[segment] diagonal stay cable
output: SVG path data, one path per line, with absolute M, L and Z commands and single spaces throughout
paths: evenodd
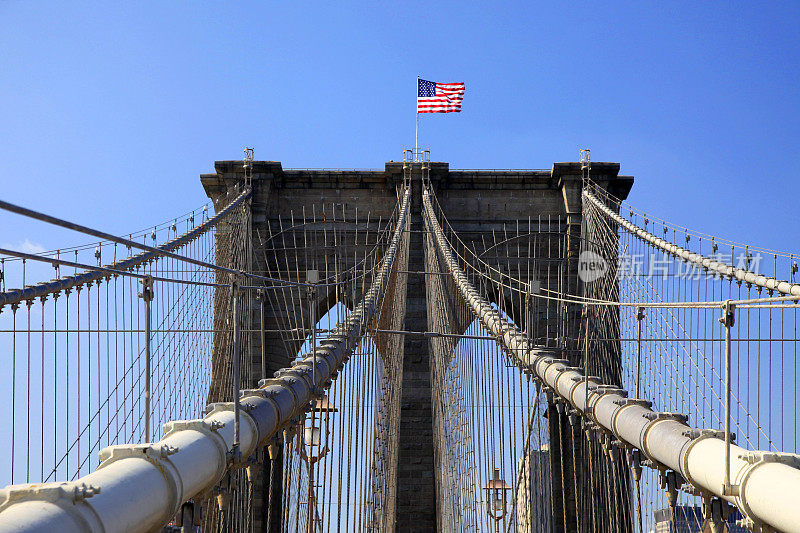
M 234 274 L 239 274 L 238 272 L 230 269 L 199 260 L 173 253 L 161 247 L 150 246 L 136 241 L 120 237 L 98 230 L 36 211 L 4 201 L 0 199 L 0 209 L 75 231 L 116 243 L 187 262 L 203 267 Z M 250 196 L 251 192 L 249 188 L 233 201 L 229 207 L 238 203 Z
M 367 334 L 376 324 L 390 283 L 397 256 L 407 253 L 408 240 L 402 240 L 409 218 L 410 190 L 406 188 L 402 201 L 402 209 L 391 241 L 381 262 L 382 266 L 351 314 L 337 324 L 336 333 L 314 347 L 310 354 L 261 383 L 258 389 L 242 390 L 243 409 L 237 413 L 232 403 L 224 402 L 213 405 L 202 419 L 170 421 L 163 428 L 164 435 L 159 442 L 112 446 L 101 452 L 101 467 L 67 486 L 59 485 L 56 497 L 60 503 L 44 500 L 53 492 L 41 491 L 49 485 L 26 485 L 0 489 L 0 497 L 22 490 L 32 497 L 2 508 L 0 520 L 6 528 L 25 530 L 53 530 L 89 515 L 100 530 L 150 531 L 158 528 L 179 510 L 182 502 L 208 492 L 216 486 L 228 470 L 246 464 L 230 458 L 234 435 L 232 425 L 237 415 L 242 421 L 242 459 L 249 457 L 283 429 L 295 425 L 313 405 L 313 401 L 328 388 Z M 36 501 L 35 520 L 28 514 L 30 501 Z M 231 480 L 242 479 L 242 470 Z M 153 493 L 168 496 L 154 498 Z M 92 498 L 102 492 L 102 497 Z
M 143 250 L 152 254 L 168 257 L 220 272 L 244 276 L 274 283 L 295 284 L 292 282 L 261 276 L 228 268 L 204 261 L 187 257 L 171 252 L 165 246 L 155 247 L 117 236 L 85 226 L 0 200 L 0 208 L 7 211 L 102 239 Z M 229 209 L 239 204 L 251 196 L 252 190 L 248 188 L 230 203 L 225 209 L 212 219 L 215 223 L 219 220 L 218 216 L 223 214 Z
M 102 272 L 113 275 L 119 275 L 132 277 L 140 279 L 151 278 L 155 281 L 213 287 L 227 287 L 231 285 L 191 280 L 185 280 L 154 276 L 103 266 L 91 265 L 49 257 L 6 249 L 0 247 L 0 255 L 7 255 L 24 259 L 48 263 L 53 265 L 66 266 L 92 271 Z M 0 305 L 2 305 L 2 300 L 0 300 Z
M 800 532 L 800 510 L 792 499 L 800 486 L 800 469 L 795 461 L 770 462 L 770 470 L 757 470 L 763 465 L 762 458 L 772 459 L 766 451 L 752 451 L 725 442 L 720 431 L 703 431 L 688 424 L 688 416 L 674 413 L 658 413 L 651 409 L 652 404 L 642 399 L 628 399 L 626 391 L 585 374 L 582 369 L 573 367 L 546 348 L 534 345 L 493 307 L 469 281 L 463 270 L 457 265 L 432 206 L 431 191 L 424 189 L 423 194 L 423 214 L 430 223 L 435 242 L 445 261 L 462 296 L 486 330 L 495 335 L 508 352 L 522 365 L 529 368 L 556 394 L 601 429 L 593 435 L 596 439 L 610 433 L 622 447 L 631 447 L 641 450 L 650 461 L 643 466 L 674 471 L 688 483 L 700 490 L 735 504 L 746 517 L 756 523 L 765 523 L 780 530 Z M 724 463 L 730 460 L 730 471 L 736 473 L 737 491 L 731 495 L 722 486 Z
M 172 240 L 165 243 L 151 251 L 146 251 L 108 265 L 107 268 L 113 268 L 119 270 L 131 270 L 145 264 L 163 254 L 179 248 L 191 242 L 215 227 L 224 218 L 230 215 L 236 206 L 240 205 L 249 195 L 247 191 L 236 198 L 223 209 L 212 217 L 195 228 Z M 96 281 L 108 275 L 95 270 L 48 282 L 0 293 L 0 307 L 26 300 L 32 300 L 39 297 Z M 132 243 L 137 247 L 145 246 L 138 243 Z M 201 266 L 210 266 L 205 262 L 201 262 Z
M 638 239 L 657 248 L 677 258 L 697 265 L 703 268 L 727 277 L 792 296 L 800 296 L 800 285 L 786 281 L 779 280 L 773 277 L 766 276 L 713 259 L 691 251 L 656 236 L 621 217 L 587 190 L 583 190 L 583 197 L 598 207 L 603 214 L 625 229 Z

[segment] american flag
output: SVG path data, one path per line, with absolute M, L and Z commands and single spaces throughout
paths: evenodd
M 437 113 L 460 112 L 465 89 L 465 83 L 438 83 L 426 80 L 418 79 L 417 113 Z

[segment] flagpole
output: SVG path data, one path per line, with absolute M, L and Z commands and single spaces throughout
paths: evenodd
M 414 156 L 415 158 L 418 151 L 418 145 L 419 123 L 419 118 L 418 105 L 417 103 L 416 116 L 416 121 L 415 144 L 415 151 Z M 419 76 L 417 76 L 417 100 L 418 102 L 419 84 Z

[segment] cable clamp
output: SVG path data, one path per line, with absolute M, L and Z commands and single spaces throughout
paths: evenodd
M 608 394 L 614 394 L 622 396 L 623 398 L 627 397 L 628 393 L 626 390 L 617 387 L 606 385 L 599 385 L 594 392 L 598 395 L 601 396 Z
M 240 390 L 240 399 L 244 399 L 248 397 L 258 397 L 266 399 L 267 393 L 263 389 L 258 388 L 254 389 L 244 389 Z
M 633 446 L 624 441 L 618 439 L 616 440 L 611 441 L 611 446 L 625 450 L 631 449 L 634 447 Z
M 55 503 L 63 499 L 73 505 L 77 504 L 101 492 L 101 487 L 80 482 L 57 482 L 53 483 L 12 485 L 0 490 L 0 512 L 12 505 L 26 501 L 46 501 Z
M 238 444 L 234 444 L 231 448 L 226 454 L 226 459 L 227 465 L 229 469 L 238 469 L 246 466 L 246 462 L 243 459 L 242 453 L 240 449 Z
M 767 524 L 749 517 L 745 517 L 736 521 L 737 525 L 751 531 L 758 533 L 780 533 L 779 531 Z
M 762 463 L 782 463 L 797 469 L 800 469 L 800 455 L 796 454 L 779 452 L 763 452 L 752 451 L 739 455 L 738 457 L 749 464 L 754 465 Z
M 183 484 L 179 471 L 168 457 L 179 452 L 179 448 L 165 444 L 161 445 L 149 444 L 117 445 L 108 446 L 99 452 L 100 464 L 97 469 L 98 471 L 118 461 L 126 459 L 143 459 L 155 466 L 168 484 L 169 498 L 169 509 L 177 510 L 181 503 L 180 498 L 183 493 Z
M 626 398 L 622 400 L 615 400 L 614 403 L 619 406 L 626 406 L 635 405 L 643 407 L 648 409 L 652 407 L 652 402 L 648 400 L 639 398 Z
M 721 324 L 727 328 L 729 327 L 733 327 L 735 323 L 735 305 L 730 300 L 726 300 L 723 304 L 722 309 L 723 315 L 718 319 Z
M 115 445 L 109 446 L 100 451 L 99 458 L 101 463 L 98 469 L 105 467 L 118 460 L 129 458 L 141 458 L 143 456 L 155 464 L 164 459 L 178 452 L 180 448 L 168 445 L 143 444 L 135 444 L 131 445 Z
M 662 470 L 666 468 L 658 462 L 651 459 L 645 459 L 641 461 L 641 465 L 655 470 Z
M 725 431 L 714 429 L 696 429 L 692 428 L 682 432 L 682 436 L 695 440 L 701 437 L 706 438 L 716 438 L 724 440 L 725 436 Z M 735 442 L 736 438 L 735 432 L 730 434 L 731 442 Z
M 643 417 L 651 421 L 670 420 L 674 420 L 684 424 L 688 423 L 688 416 L 682 413 L 672 412 L 654 412 L 650 413 L 644 413 Z
M 723 488 L 723 495 L 732 495 L 738 497 L 738 502 L 744 518 L 737 523 L 756 532 L 772 533 L 776 530 L 756 517 L 752 511 L 746 493 L 741 493 L 741 487 L 745 487 L 750 477 L 762 464 L 775 463 L 784 464 L 796 469 L 800 469 L 800 455 L 789 453 L 751 451 L 738 455 L 740 459 L 748 463 L 750 467 L 745 469 L 743 475 L 738 479 L 739 483 L 735 485 L 731 484 Z
M 205 416 L 208 416 L 220 411 L 233 411 L 233 402 L 216 402 L 205 405 Z
M 142 291 L 139 296 L 143 301 L 148 302 L 152 301 L 154 298 L 154 280 L 152 276 L 147 276 L 141 279 Z
M 690 483 L 684 483 L 680 488 L 680 490 L 690 495 L 697 497 L 701 495 L 701 490 L 696 487 Z

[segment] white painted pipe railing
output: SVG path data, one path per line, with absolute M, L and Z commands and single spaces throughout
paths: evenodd
M 754 529 L 766 526 L 790 533 L 800 533 L 800 456 L 748 450 L 732 444 L 730 452 L 730 472 L 735 495 L 723 495 L 722 491 L 725 468 L 725 447 L 721 431 L 692 429 L 687 425 L 685 416 L 673 413 L 658 413 L 650 409 L 650 402 L 638 399 L 627 399 L 627 391 L 586 379 L 580 369 L 574 368 L 547 349 L 530 344 L 525 336 L 484 299 L 471 283 L 454 258 L 431 204 L 429 194 L 426 190 L 423 195 L 424 214 L 437 246 L 462 296 L 486 329 L 501 341 L 510 354 L 531 371 L 563 401 L 568 403 L 578 412 L 585 413 L 598 428 L 627 447 L 638 449 L 657 466 L 675 471 L 707 497 L 718 497 L 736 505 L 746 518 L 747 526 Z
M 800 296 L 800 285 L 793 283 L 762 275 L 718 261 L 690 251 L 646 231 L 620 216 L 589 192 L 584 190 L 582 196 L 591 202 L 616 223 L 642 240 L 678 258 L 695 264 L 716 273 L 747 283 L 771 290 L 777 291 L 788 296 Z
M 159 529 L 173 517 L 184 501 L 210 493 L 228 468 L 240 466 L 230 464 L 229 457 L 234 435 L 234 403 L 219 403 L 209 406 L 210 410 L 202 419 L 169 422 L 164 425 L 164 437 L 156 443 L 110 446 L 100 452 L 100 466 L 93 472 L 73 482 L 15 485 L 0 489 L 0 532 L 116 533 L 131 532 L 147 532 Z M 299 422 L 305 412 L 351 355 L 379 311 L 402 238 L 408 213 L 410 191 L 406 189 L 402 198 L 395 230 L 372 285 L 352 314 L 312 354 L 275 374 L 277 378 L 263 380 L 258 389 L 242 391 L 240 418 L 240 455 L 246 458 L 266 443 L 281 430 Z

